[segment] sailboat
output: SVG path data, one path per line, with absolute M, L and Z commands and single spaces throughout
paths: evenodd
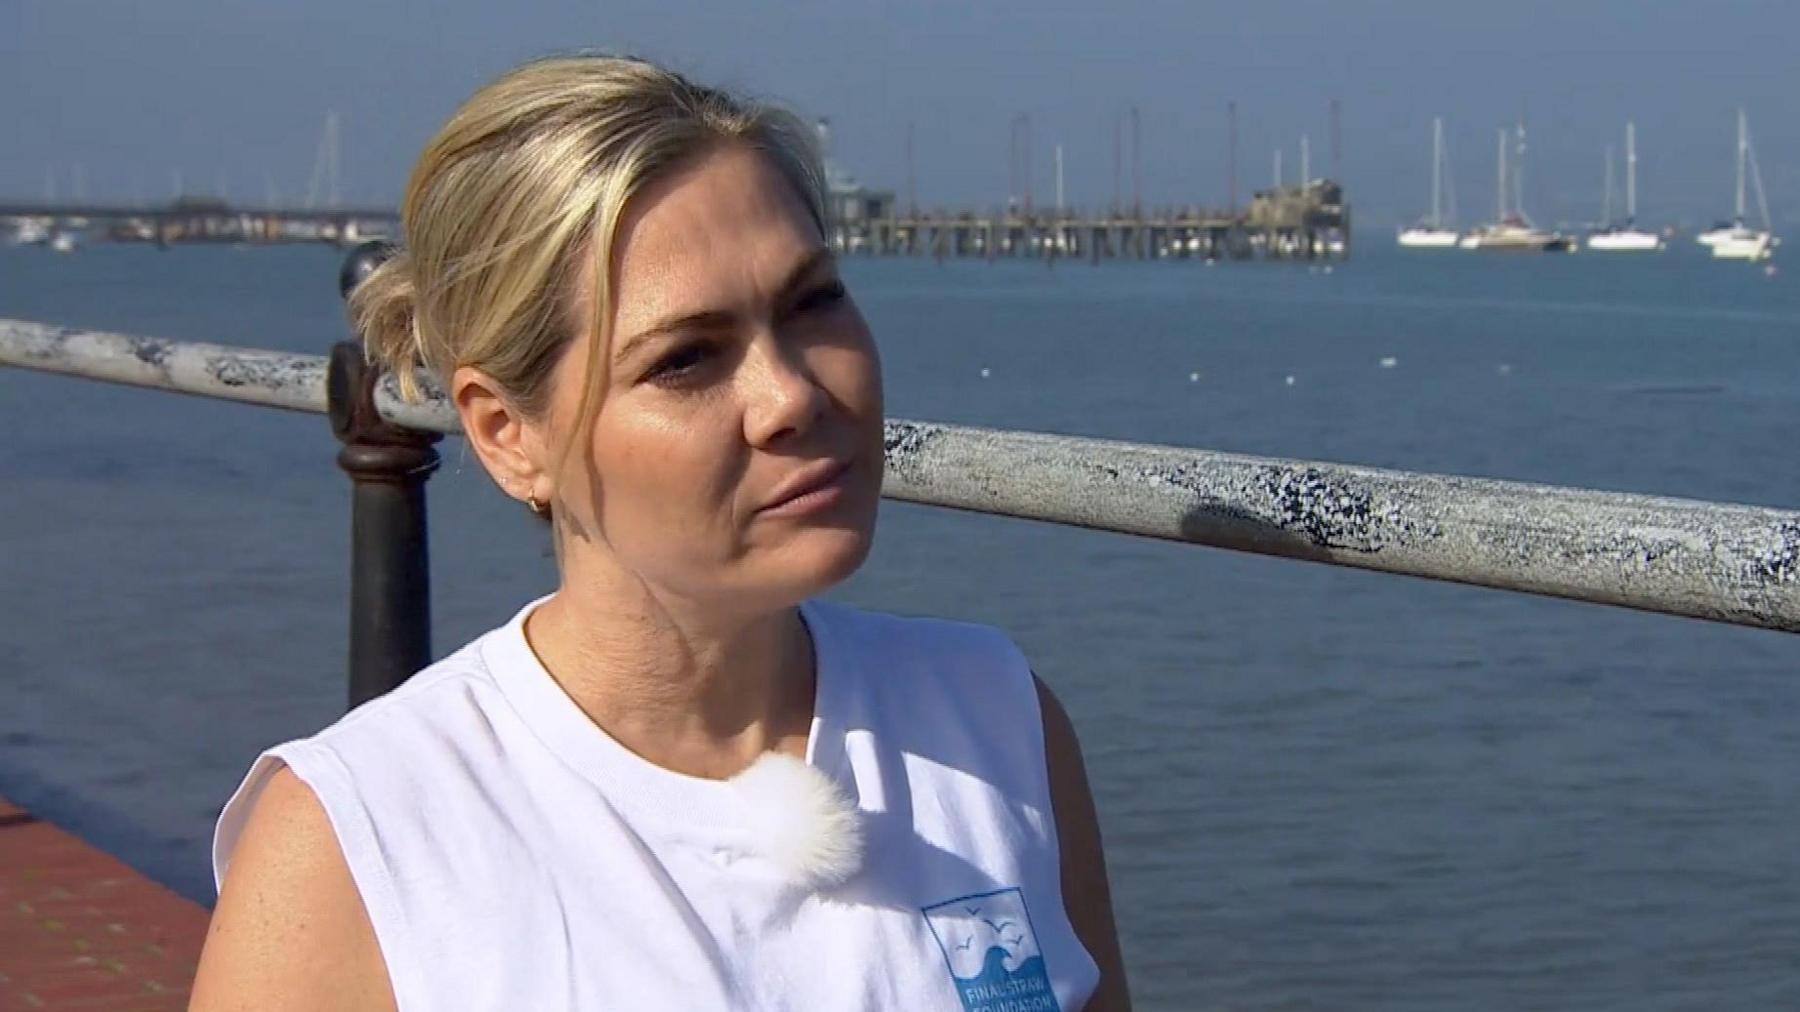
M 1464 249 L 1532 252 L 1567 251 L 1575 247 L 1571 240 L 1559 233 L 1540 229 L 1532 224 L 1522 209 L 1523 184 L 1524 126 L 1517 129 L 1517 147 L 1520 165 L 1513 170 L 1511 181 L 1514 190 L 1511 209 L 1508 205 L 1508 131 L 1504 128 L 1499 129 L 1498 170 L 1498 210 L 1496 223 L 1472 231 L 1461 239 L 1459 246 Z
M 1713 258 L 1757 260 L 1769 258 L 1779 241 L 1769 230 L 1769 216 L 1760 173 L 1751 143 L 1745 114 L 1741 108 L 1738 114 L 1737 178 L 1735 213 L 1733 221 L 1728 225 L 1722 225 L 1699 235 L 1697 241 L 1712 248 Z M 1745 225 L 1746 203 L 1746 169 L 1754 184 L 1764 227 L 1761 231 Z
M 1442 117 L 1435 117 L 1433 123 L 1432 208 L 1429 218 L 1398 233 L 1397 241 L 1400 246 L 1410 248 L 1455 248 L 1459 238 L 1457 230 L 1444 227 L 1443 208 L 1443 195 L 1447 165 L 1447 157 L 1444 143 Z M 1454 205 L 1454 191 L 1452 187 L 1450 199 L 1451 218 L 1455 218 Z
M 15 228 L 10 240 L 11 244 L 20 246 L 31 245 L 41 245 L 48 242 L 50 234 L 49 219 L 29 217 L 15 218 Z
M 1612 169 L 1611 148 L 1607 149 L 1605 212 L 1606 226 L 1588 237 L 1587 248 L 1596 251 L 1630 252 L 1637 251 L 1656 251 L 1664 248 L 1661 236 L 1636 228 L 1636 158 L 1634 124 L 1629 121 L 1626 125 L 1627 203 L 1625 225 L 1621 227 L 1614 225 L 1611 217 L 1613 173 Z

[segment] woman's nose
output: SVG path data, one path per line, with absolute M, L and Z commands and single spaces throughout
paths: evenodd
M 752 446 L 770 446 L 810 431 L 826 409 L 827 397 L 800 352 L 783 348 L 778 338 L 769 335 L 754 342 L 748 368 L 745 414 L 745 436 Z

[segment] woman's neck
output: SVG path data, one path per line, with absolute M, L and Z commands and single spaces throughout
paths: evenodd
M 555 680 L 588 717 L 622 745 L 656 765 L 685 775 L 721 779 L 736 774 L 766 751 L 781 751 L 803 758 L 813 712 L 815 675 L 811 639 L 795 608 L 743 617 L 664 601 L 649 593 L 619 593 L 617 587 L 596 591 L 569 582 L 528 617 L 525 632 L 529 644 Z

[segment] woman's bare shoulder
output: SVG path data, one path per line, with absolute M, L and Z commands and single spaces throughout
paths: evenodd
M 374 931 L 325 810 L 311 789 L 285 766 L 269 777 L 238 839 L 209 928 L 190 1007 L 195 1012 L 248 1009 L 386 1010 L 395 1008 L 395 1001 Z
M 1098 818 L 1073 720 L 1048 686 L 1033 674 L 1043 720 L 1047 771 L 1060 849 L 1061 882 L 1066 913 L 1076 933 L 1100 970 L 1100 982 L 1087 1007 L 1092 1012 L 1128 1012 L 1131 1006 L 1123 956 L 1118 936 Z

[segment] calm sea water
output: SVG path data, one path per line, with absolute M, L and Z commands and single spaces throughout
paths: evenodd
M 1133 988 L 1146 1009 L 1746 1008 L 1800 1006 L 1800 638 L 888 503 L 873 559 L 838 595 L 866 606 L 987 621 L 1010 629 L 1075 714 L 1099 799 Z M 851 263 L 847 274 L 880 339 L 894 415 L 1794 507 L 1800 505 L 1800 284 L 1679 248 L 1658 258 L 1405 256 L 1375 238 L 1332 274 L 1280 266 Z M 258 749 L 332 721 L 344 699 L 347 490 L 324 419 L 0 371 L 0 792 L 73 827 L 193 897 L 211 898 L 206 848 L 213 816 Z M 341 334 L 333 251 L 92 248 L 72 257 L 0 249 L 0 315 L 226 343 L 321 352 Z M 439 653 L 501 621 L 553 578 L 541 536 L 451 440 L 430 491 Z

